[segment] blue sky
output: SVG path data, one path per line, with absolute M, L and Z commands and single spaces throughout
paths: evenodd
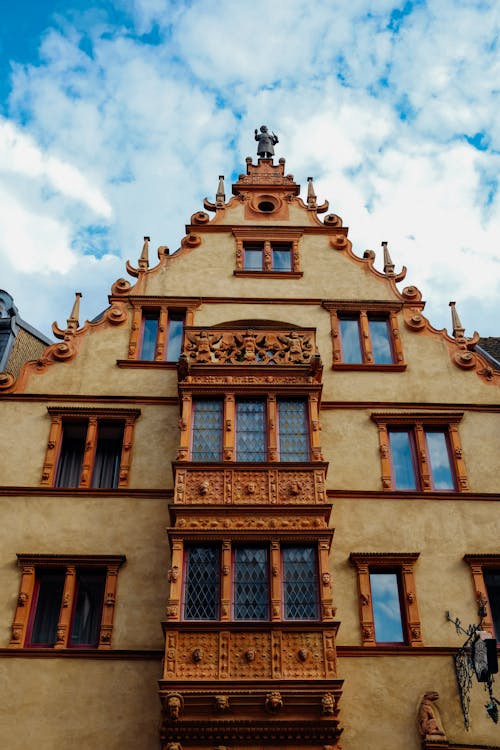
M 103 307 L 112 282 L 124 274 L 124 261 L 137 259 L 145 233 L 151 236 L 153 246 L 179 247 L 185 224 L 207 196 L 213 198 L 219 173 L 229 180 L 243 170 L 246 155 L 254 154 L 253 129 L 265 122 L 281 136 L 277 156 L 286 156 L 287 168 L 304 187 L 308 175 L 314 175 L 319 200 L 329 199 L 331 209 L 343 217 L 358 255 L 368 248 L 379 251 L 381 240 L 388 240 L 396 267 L 408 266 L 407 284 L 418 285 L 427 301 L 426 313 L 435 328 L 450 327 L 448 301 L 453 298 L 468 334 L 500 335 L 500 198 L 498 187 L 500 160 L 499 82 L 500 78 L 500 5 L 485 0 L 343 1 L 310 5 L 298 0 L 253 1 L 249 5 L 228 0 L 100 0 L 22 0 L 3 3 L 0 48 L 0 286 L 13 294 L 22 316 L 48 333 L 52 320 L 66 321 L 76 289 L 83 292 L 82 318 L 93 318 Z

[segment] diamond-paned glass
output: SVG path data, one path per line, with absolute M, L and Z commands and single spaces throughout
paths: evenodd
M 219 612 L 220 586 L 220 549 L 215 546 L 193 546 L 187 548 L 184 606 L 184 618 L 192 620 L 214 620 L 218 618 Z
M 208 399 L 196 399 L 193 401 L 194 413 L 193 424 L 192 461 L 219 461 L 222 457 L 222 442 L 223 402 L 220 400 Z
M 284 578 L 284 615 L 286 619 L 309 620 L 318 619 L 318 580 L 317 575 L 316 552 L 313 547 L 301 546 L 299 547 L 286 547 L 282 549 L 283 574 Z
M 278 399 L 279 435 L 279 442 L 280 460 L 285 462 L 292 461 L 309 461 L 309 437 L 307 419 L 307 404 L 305 400 L 301 399 Z
M 236 547 L 234 554 L 234 618 L 246 620 L 264 620 L 269 618 L 269 590 L 268 567 L 268 552 L 266 547 Z
M 255 399 L 246 399 L 236 401 L 236 460 L 253 462 L 266 460 L 266 425 L 265 421 L 266 413 L 266 405 L 264 401 Z

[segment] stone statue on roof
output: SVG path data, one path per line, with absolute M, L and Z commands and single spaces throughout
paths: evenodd
M 261 125 L 260 134 L 256 128 L 255 133 L 255 140 L 258 141 L 257 152 L 258 156 L 264 158 L 271 158 L 274 154 L 274 145 L 278 143 L 278 138 L 274 132 L 269 133 L 267 126 Z

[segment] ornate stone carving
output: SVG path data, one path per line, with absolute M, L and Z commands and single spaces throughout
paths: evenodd
M 271 646 L 270 633 L 266 632 L 251 633 L 237 632 L 232 634 L 230 645 L 230 654 L 229 659 L 230 665 L 230 675 L 231 679 L 271 679 Z M 248 660 L 247 656 L 247 652 L 254 652 L 254 659 Z
M 218 679 L 219 676 L 218 671 L 218 633 L 180 633 L 177 654 L 176 676 L 180 679 Z
M 167 578 L 169 582 L 174 582 L 178 580 L 179 571 L 178 566 L 174 566 L 168 571 Z
M 171 721 L 177 721 L 180 717 L 184 707 L 184 700 L 181 694 L 177 693 L 171 693 L 166 696 L 165 703 L 166 712 L 168 717 Z
M 439 693 L 432 691 L 425 693 L 421 699 L 418 709 L 417 721 L 420 736 L 427 741 L 432 740 L 438 740 L 442 741 L 447 739 L 446 734 L 443 728 L 442 722 L 436 702 L 439 698 Z
M 327 692 L 322 697 L 321 703 L 322 707 L 322 715 L 327 716 L 334 715 L 335 711 L 335 700 L 332 694 Z
M 190 362 L 218 364 L 309 364 L 317 352 L 313 332 L 295 329 L 280 332 L 268 330 L 255 331 L 251 329 L 229 332 L 223 329 L 199 329 L 197 330 L 186 330 L 185 345 L 185 352 Z
M 292 502 L 298 504 L 313 504 L 315 501 L 314 478 L 312 472 L 301 471 L 295 472 L 279 472 L 278 479 L 278 495 L 280 504 L 286 504 Z
M 194 663 L 197 663 L 202 661 L 203 659 L 204 653 L 202 648 L 197 647 L 193 650 L 192 655 L 192 659 Z
M 283 700 L 281 695 L 279 691 L 270 691 L 266 696 L 265 706 L 267 711 L 272 714 L 276 714 L 280 712 L 283 706 Z
M 216 695 L 215 698 L 216 707 L 217 711 L 222 712 L 228 711 L 230 708 L 230 704 L 229 697 L 225 695 Z
M 325 678 L 323 637 L 321 633 L 289 633 L 283 632 L 281 644 L 283 679 L 320 679 Z

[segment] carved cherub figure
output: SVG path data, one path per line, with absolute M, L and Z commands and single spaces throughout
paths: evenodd
M 210 334 L 207 330 L 203 330 L 193 333 L 186 333 L 189 342 L 186 346 L 190 353 L 190 357 L 197 362 L 206 363 L 212 361 L 212 352 L 214 345 L 220 341 L 222 337 L 221 335 L 217 338 L 215 334 Z
M 420 702 L 418 710 L 418 726 L 420 735 L 424 738 L 435 738 L 446 739 L 446 735 L 442 726 L 442 722 L 440 717 L 438 708 L 435 702 L 439 699 L 439 694 L 433 690 L 424 694 Z

